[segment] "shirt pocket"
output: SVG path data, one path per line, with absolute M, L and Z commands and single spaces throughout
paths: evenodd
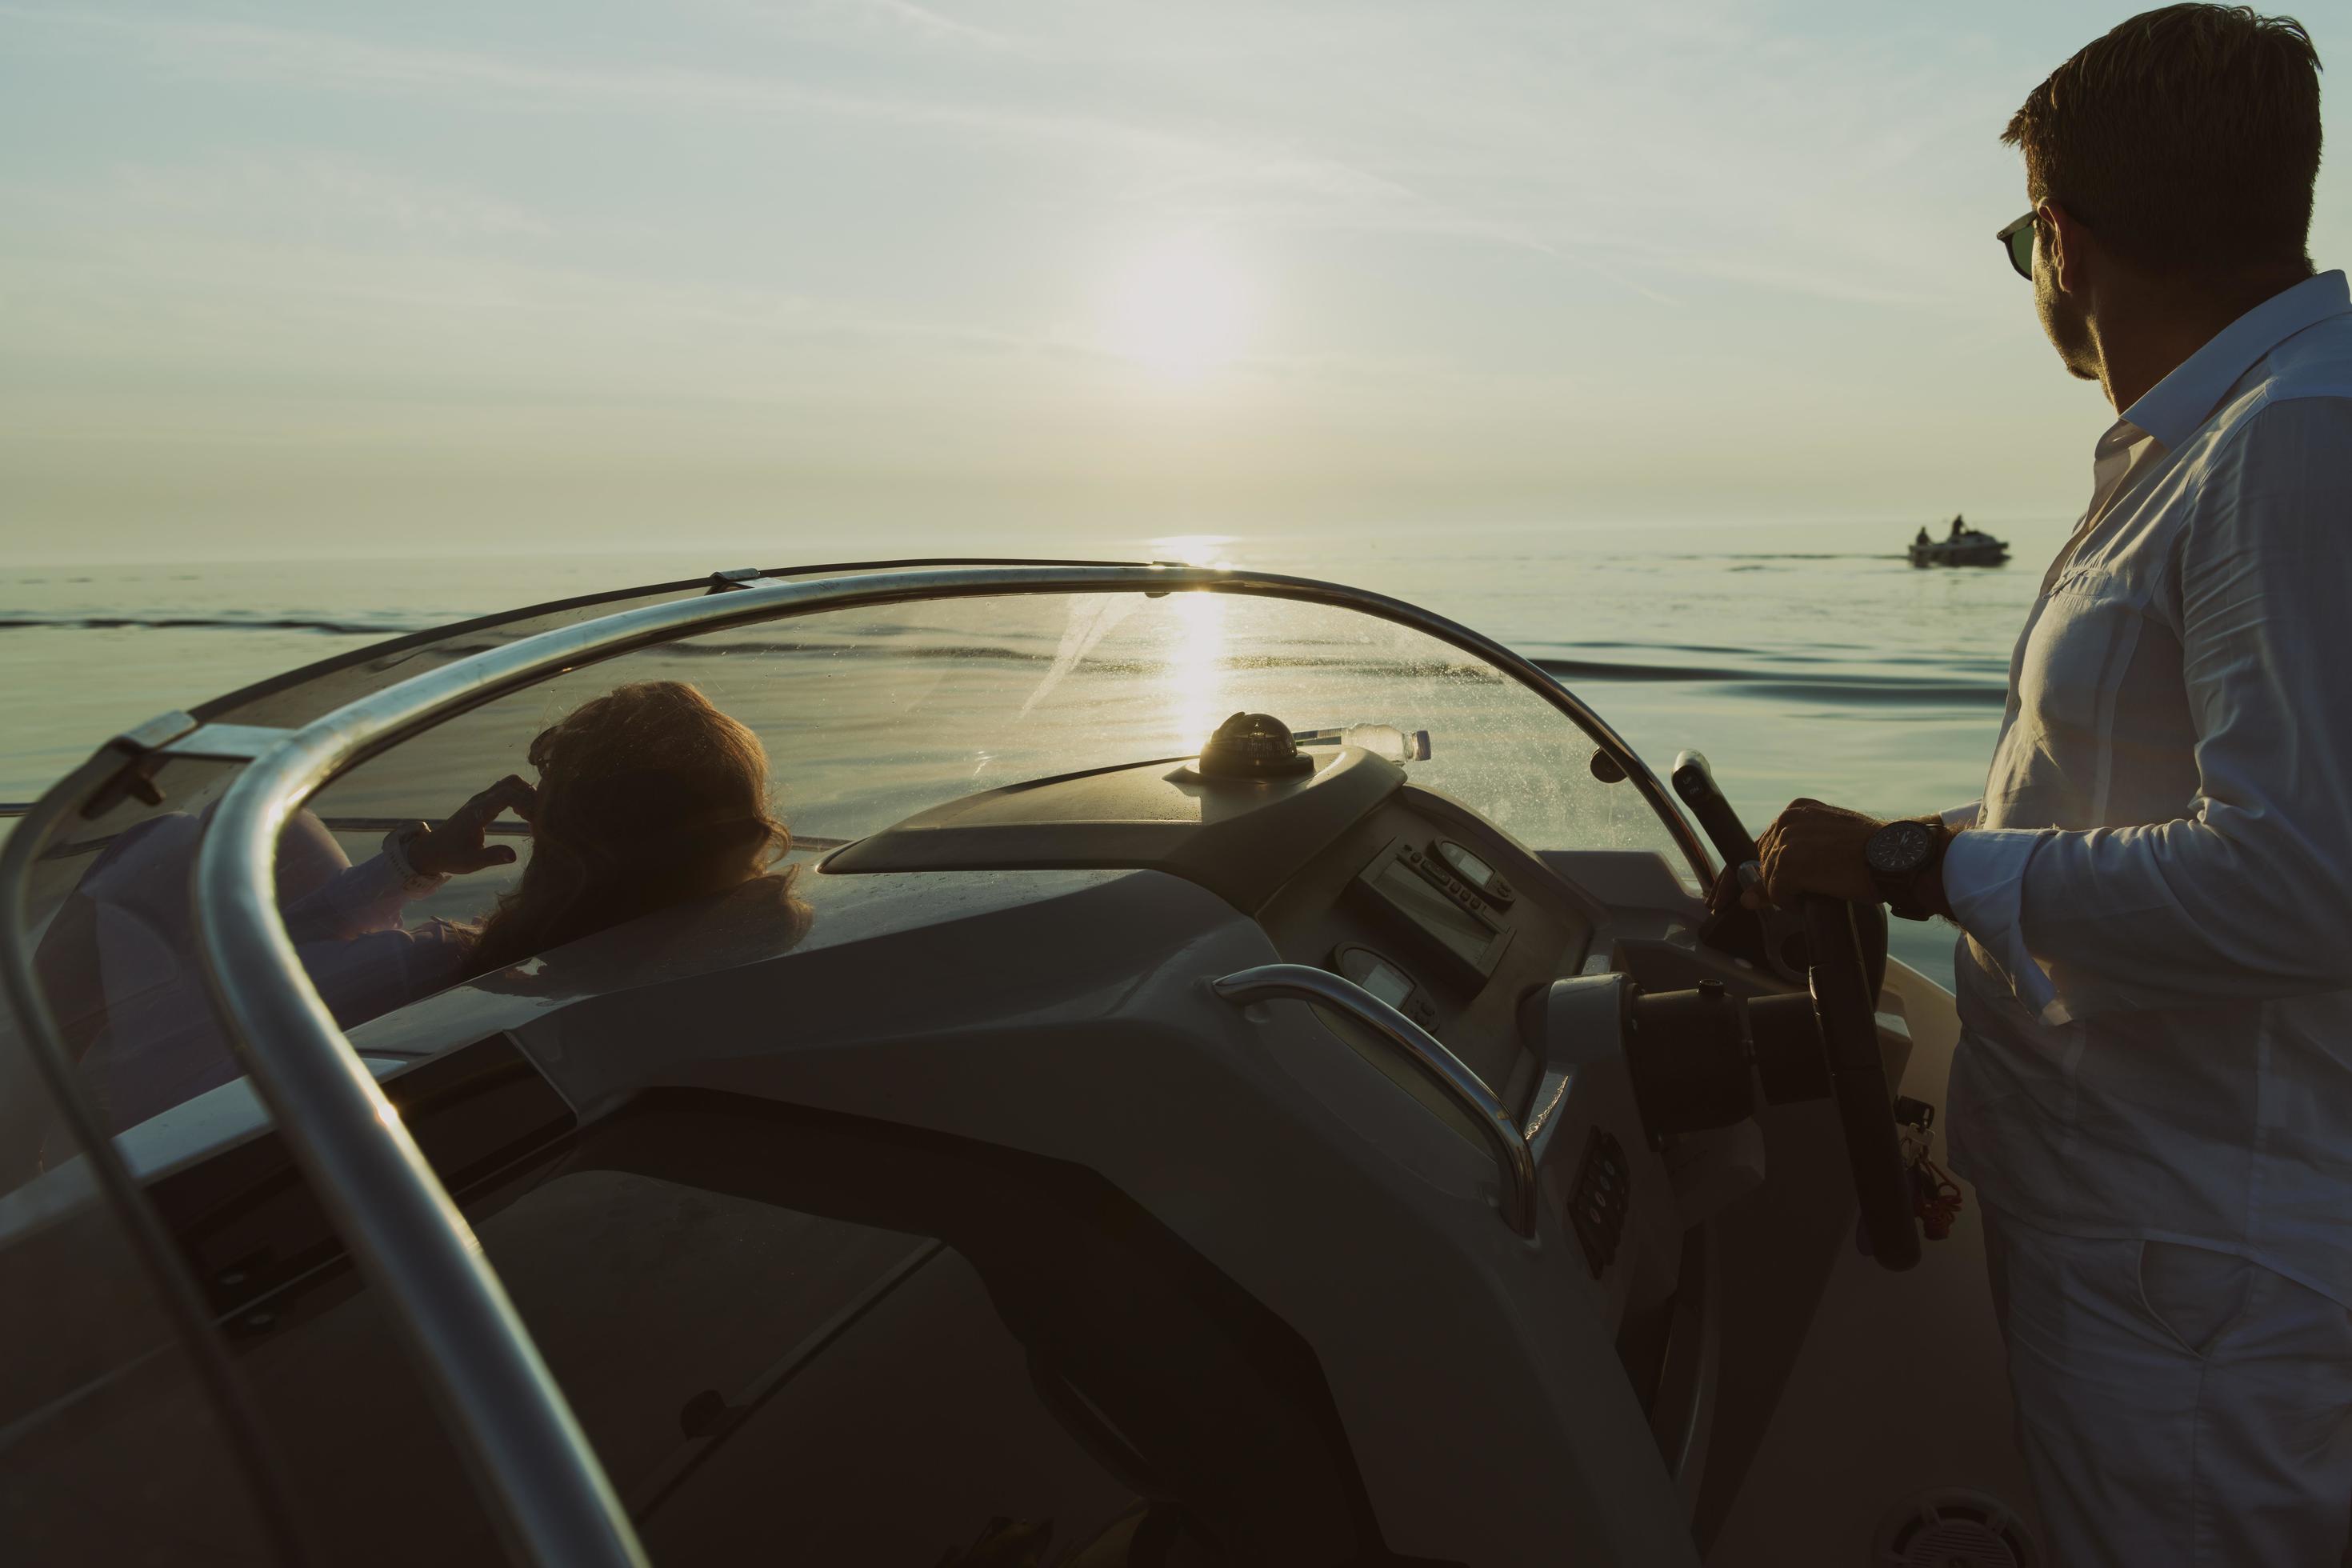
M 2064 572 L 2039 601 L 2022 648 L 2018 671 L 2019 720 L 2061 763 L 2088 762 L 2104 741 L 2114 695 L 2136 637 L 2138 613 L 2122 579 L 2105 568 L 2084 566 Z

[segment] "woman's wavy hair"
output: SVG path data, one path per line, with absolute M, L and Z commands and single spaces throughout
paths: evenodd
M 520 883 L 485 921 L 474 946 L 471 971 L 485 973 L 663 907 L 730 889 L 765 873 L 791 847 L 790 830 L 772 806 L 766 752 L 753 731 L 719 710 L 694 685 L 665 680 L 626 684 L 586 702 L 534 738 L 527 756 L 541 776 L 531 816 L 532 851 Z

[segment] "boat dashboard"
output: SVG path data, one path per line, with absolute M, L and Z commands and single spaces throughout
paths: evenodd
M 1560 983 L 1662 962 L 1727 967 L 1689 939 L 1697 907 L 1655 854 L 1537 853 L 1391 762 L 1349 747 L 1289 780 L 1213 780 L 1181 757 L 1036 780 L 944 803 L 824 855 L 796 855 L 789 904 L 721 897 L 668 909 L 420 1000 L 348 1031 L 486 1242 L 538 1332 L 560 1337 L 606 1258 L 519 1238 L 531 1169 L 768 1198 L 780 1169 L 839 1138 L 886 1148 L 897 1209 L 848 1164 L 812 1170 L 786 1207 L 947 1240 L 998 1295 L 1046 1287 L 1045 1305 L 1003 1310 L 1065 1427 L 1088 1428 L 1033 1363 L 1041 1344 L 1105 1359 L 1082 1377 L 1087 1398 L 1124 1389 L 1138 1424 L 1165 1418 L 1199 1397 L 1149 1345 L 1103 1341 L 1125 1318 L 1075 1316 L 1089 1251 L 1027 1239 L 1000 1258 L 999 1215 L 959 1219 L 938 1205 L 1016 1159 L 1084 1211 L 1135 1205 L 1114 1227 L 1166 1226 L 1171 1269 L 1211 1269 L 1315 1349 L 1299 1408 L 1329 1407 L 1338 1426 L 1315 1428 L 1381 1506 L 1374 1538 L 1433 1561 L 1523 1561 L 1531 1538 L 1651 1531 L 1688 1507 L 1671 1484 L 1708 1423 L 1691 1182 L 1645 1133 L 1613 1014 L 1545 1008 Z M 132 1168 L 172 1203 L 173 1226 L 225 1321 L 271 1340 L 332 1317 L 332 1227 L 304 1200 L 248 1089 L 236 1082 L 123 1137 Z M 1284 1001 L 1237 1005 L 1214 991 L 1217 977 L 1286 962 L 1339 975 L 1426 1029 L 1497 1099 L 1529 1153 L 1533 1235 L 1514 1229 L 1493 1135 L 1347 1007 Z M 590 1409 L 591 1436 L 612 1453 L 667 1419 Z M 554 1356 L 567 1386 L 598 1387 L 607 1348 L 591 1340 Z M 841 1263 L 843 1289 L 876 1289 L 861 1253 Z M 1214 1373 L 1237 1400 L 1260 1374 L 1237 1365 Z M 1236 1531 L 1257 1505 L 1237 1491 L 1221 1516 Z M 903 1161 L 940 1163 L 947 1174 L 913 1182 Z M 1501 1440 L 1465 1446 L 1447 1437 L 1477 1426 Z M 661 1356 L 691 1361 L 690 1332 Z
M 1166 760 L 1024 783 L 946 803 L 835 852 L 821 864 L 823 875 L 1066 868 L 1160 869 L 1210 889 L 1256 921 L 1283 960 L 1339 973 L 1433 1034 L 1506 1102 L 1524 1101 L 1536 1068 L 1520 1032 L 1520 1007 L 1532 990 L 1580 970 L 1607 909 L 1461 803 L 1410 784 L 1399 764 L 1352 748 L 1314 758 L 1312 771 L 1287 780 L 1204 776 L 1192 759 Z
M 1355 1009 L 1322 1002 L 1239 1009 L 1216 1000 L 1207 982 L 1272 963 L 1337 974 L 1417 1025 L 1478 1080 L 1530 1149 L 1549 1245 L 1565 1247 L 1580 1289 L 1610 1334 L 1619 1334 L 1673 1297 L 1692 1213 L 1643 1121 L 1621 1048 L 1622 992 L 1603 987 L 1562 1011 L 1556 984 L 1636 971 L 1646 984 L 1690 985 L 1703 973 L 1759 985 L 1693 938 L 1698 908 L 1655 854 L 1604 850 L 1535 853 L 1456 799 L 1413 784 L 1398 763 L 1347 747 L 1292 780 L 1210 779 L 1184 757 L 1031 780 L 945 802 L 800 865 L 797 921 L 747 921 L 723 900 L 665 912 L 590 938 L 516 972 L 482 978 L 353 1029 L 353 1045 L 374 1060 L 428 1058 L 491 1033 L 511 1037 L 585 1118 L 661 1085 L 688 1085 L 911 1118 L 930 1091 L 953 1103 L 952 1126 L 1020 1144 L 1028 1119 L 1091 1114 L 1086 1073 L 1052 1068 L 1041 1040 L 1066 1031 L 1163 1057 L 1228 1052 L 1237 1025 L 1247 1077 L 1267 1070 L 1348 1128 L 1347 1143 L 1454 1203 L 1507 1207 L 1493 1130 Z M 1188 1203 L 1202 1170 L 1155 1132 L 1110 1163 L 1185 1170 L 1171 1199 Z M 1101 1081 L 1103 1096 L 1144 1095 L 1150 1077 L 1135 1054 Z

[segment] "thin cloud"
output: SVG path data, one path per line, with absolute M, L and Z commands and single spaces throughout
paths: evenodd
M 1869 224 L 1838 222 L 1857 196 L 1895 185 L 1926 138 L 1919 123 L 1955 112 L 1927 83 L 1933 65 L 1883 43 L 1833 46 L 1766 37 L 1731 11 L 1632 16 L 1604 34 L 1572 15 L 1497 13 L 1493 31 L 1414 27 L 1408 13 L 1209 7 L 1169 16 L 1146 31 L 1165 58 L 1139 53 L 1125 40 L 1143 14 L 1112 6 L 1076 16 L 1054 6 L 1076 74 L 1056 73 L 1062 100 L 1050 109 L 949 95 L 853 91 L 785 77 L 681 67 L 560 64 L 297 29 L 12 6 L 0 15 L 68 37 L 77 31 L 126 39 L 170 69 L 319 88 L 520 104 L 846 117 L 1049 144 L 1158 168 L 1126 205 L 1143 213 L 1164 205 L 1166 220 L 1276 231 L 1442 236 L 1547 257 L 1656 303 L 1672 303 L 1662 277 L 1710 277 L 1769 291 L 1900 302 L 1934 291 L 1886 287 L 1885 275 L 1938 251 L 1906 232 L 1901 206 L 1875 201 Z M 821 0 L 792 5 L 734 1 L 730 12 L 996 48 L 1012 37 L 908 0 Z M 1178 129 L 1086 108 L 1088 96 L 1185 105 L 1213 130 Z M 1814 237 L 1826 226 L 1843 237 L 1826 250 Z
M 1110 118 L 930 99 L 849 92 L 778 78 L 663 66 L 610 68 L 526 63 L 492 54 L 417 47 L 331 34 L 250 25 L 175 21 L 97 13 L 0 6 L 0 16 L 66 32 L 109 35 L 131 41 L 166 66 L 236 79 L 272 79 L 302 86 L 388 92 L 497 92 L 508 101 L 631 103 L 670 109 L 815 112 L 1098 146 L 1106 143 L 1194 157 L 1231 155 L 1196 138 Z
M 1264 163 L 1235 173 L 1208 173 L 1167 182 L 1138 194 L 1137 202 L 1185 215 L 1197 223 L 1246 228 L 1371 235 L 1412 235 L 1465 239 L 1536 254 L 1585 270 L 1620 289 L 1656 303 L 1673 305 L 1675 300 L 1595 256 L 1586 245 L 1551 241 L 1529 226 L 1451 205 L 1399 180 L 1330 160 L 1300 158 Z
M 253 232 L 265 232 L 295 222 L 306 228 L 344 225 L 411 237 L 549 237 L 556 229 L 539 210 L 449 182 L 427 179 L 363 161 L 313 152 L 243 153 L 173 165 L 126 164 L 79 204 L 87 216 L 142 212 L 218 223 L 234 220 Z
M 982 27 L 909 0 L 803 0 L 785 5 L 768 0 L 710 0 L 711 7 L 724 15 L 796 35 L 861 39 L 880 36 L 890 39 L 911 38 L 920 43 L 1025 55 L 1043 52 L 1034 42 Z

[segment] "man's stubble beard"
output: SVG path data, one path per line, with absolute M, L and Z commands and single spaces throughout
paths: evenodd
M 2070 297 L 2056 289 L 2053 270 L 2045 261 L 2035 268 L 2034 286 L 2037 311 L 2044 330 L 2068 372 L 2076 378 L 2095 381 L 2101 379 L 2101 370 L 2094 341 L 2084 316 Z

